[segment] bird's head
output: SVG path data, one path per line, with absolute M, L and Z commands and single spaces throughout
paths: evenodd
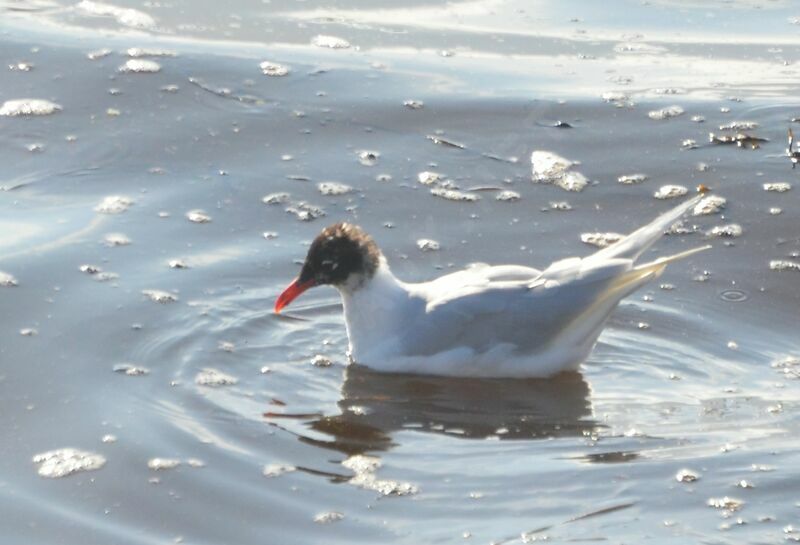
M 320 285 L 331 285 L 340 289 L 352 291 L 374 275 L 380 263 L 381 253 L 373 239 L 359 227 L 353 224 L 342 222 L 327 227 L 313 240 L 299 275 L 279 296 L 275 303 L 275 312 L 279 312 L 292 301 L 309 288 Z

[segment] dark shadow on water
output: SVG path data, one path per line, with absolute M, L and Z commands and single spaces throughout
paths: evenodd
M 351 366 L 347 369 L 338 405 L 341 414 L 319 417 L 308 425 L 331 439 L 305 438 L 301 440 L 349 454 L 388 450 L 394 445 L 392 435 L 398 430 L 413 430 L 421 432 L 441 434 L 464 439 L 483 439 L 496 436 L 499 440 L 530 440 L 584 435 L 600 426 L 591 418 L 590 387 L 579 373 L 562 374 L 551 379 L 478 379 L 378 373 L 360 366 Z

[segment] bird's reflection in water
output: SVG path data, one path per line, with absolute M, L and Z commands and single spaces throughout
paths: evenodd
M 597 428 L 598 424 L 591 419 L 590 386 L 579 373 L 563 374 L 550 379 L 478 379 L 378 373 L 361 366 L 350 366 L 346 371 L 341 400 L 337 403 L 341 414 L 321 417 L 310 422 L 310 428 L 331 438 L 303 439 L 319 446 L 334 449 L 350 455 L 385 450 L 393 446 L 392 433 L 405 429 L 472 439 L 495 437 L 501 440 L 537 439 L 581 435 Z

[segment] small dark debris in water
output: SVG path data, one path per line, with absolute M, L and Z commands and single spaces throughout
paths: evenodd
M 462 144 L 445 139 L 438 136 L 432 135 L 427 135 L 426 138 L 436 144 L 459 149 L 466 149 L 466 147 Z
M 567 122 L 560 120 L 555 120 L 557 121 L 537 122 L 537 126 L 538 125 L 545 127 L 564 129 L 569 129 L 575 127 L 573 125 Z
M 212 87 L 200 79 L 195 77 L 189 77 L 188 81 L 192 84 L 207 92 L 219 97 L 234 100 L 246 104 L 262 105 L 266 102 L 258 97 L 250 95 L 236 95 L 231 89 L 223 87 L 218 88 Z

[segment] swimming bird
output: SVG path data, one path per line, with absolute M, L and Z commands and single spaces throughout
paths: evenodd
M 333 285 L 341 295 L 349 344 L 348 354 L 350 361 L 379 371 L 458 376 L 507 377 L 546 377 L 568 370 L 577 370 L 591 351 L 610 313 L 623 298 L 660 275 L 668 264 L 711 247 L 707 245 L 639 264 L 635 261 L 703 197 L 691 198 L 615 243 L 584 258 L 574 257 L 556 261 L 543 270 L 521 265 L 477 265 L 422 283 L 406 283 L 395 277 L 375 241 L 359 227 L 350 223 L 337 223 L 326 228 L 313 240 L 298 277 L 278 296 L 274 308 L 277 313 L 307 289 L 321 285 Z

